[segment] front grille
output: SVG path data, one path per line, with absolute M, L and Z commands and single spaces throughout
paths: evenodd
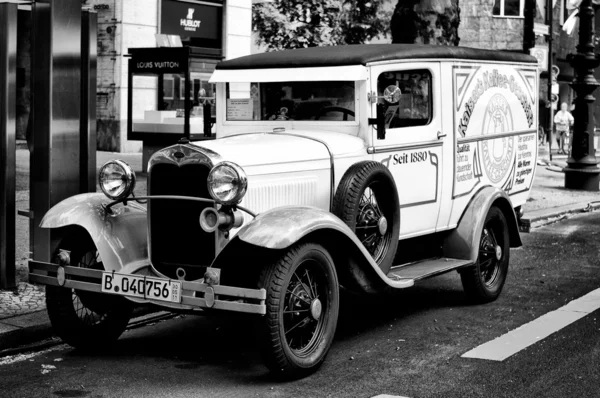
M 192 280 L 202 278 L 206 266 L 210 265 L 214 258 L 215 252 L 215 233 L 207 233 L 200 228 L 199 221 L 200 212 L 212 204 L 180 200 L 163 199 L 149 200 L 148 208 L 149 226 L 149 238 L 151 262 L 158 271 L 172 278 L 177 278 L 176 272 L 178 268 L 183 268 L 186 272 L 186 280 Z M 149 195 L 172 195 L 210 198 L 206 184 L 209 168 L 201 164 L 189 164 L 180 166 L 166 163 L 158 163 L 151 168 L 149 178 Z

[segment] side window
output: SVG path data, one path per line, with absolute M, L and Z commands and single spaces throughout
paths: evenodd
M 387 86 L 394 85 L 400 88 L 402 94 L 398 103 L 391 104 L 384 100 L 386 127 L 391 129 L 397 128 L 428 125 L 431 122 L 433 113 L 432 88 L 432 76 L 429 70 L 423 69 L 418 70 L 392 71 L 380 74 L 377 84 L 378 90 L 378 96 L 382 96 Z

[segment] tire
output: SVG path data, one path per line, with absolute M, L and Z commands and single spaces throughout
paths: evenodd
M 46 302 L 49 318 L 55 332 L 64 342 L 78 349 L 95 350 L 105 347 L 118 339 L 125 329 L 131 316 L 133 304 L 122 297 L 106 294 L 78 290 L 56 286 L 46 286 Z M 95 246 L 87 234 L 85 237 L 70 237 L 62 241 L 54 256 L 55 262 L 61 249 L 70 251 L 70 265 L 75 266 L 104 270 Z
M 259 280 L 259 288 L 267 289 L 266 308 L 266 315 L 261 319 L 258 336 L 263 357 L 267 366 L 274 374 L 287 379 L 296 379 L 311 374 L 322 365 L 333 341 L 337 324 L 339 309 L 339 288 L 337 276 L 332 258 L 322 246 L 312 243 L 301 243 L 292 247 L 284 255 L 262 271 Z M 290 308 L 298 309 L 292 312 Z
M 392 266 L 398 245 L 400 226 L 400 209 L 398 193 L 393 177 L 387 167 L 378 162 L 368 161 L 358 163 L 350 167 L 341 180 L 335 195 L 333 205 L 333 213 L 346 223 L 361 241 L 383 272 L 387 274 Z
M 487 214 L 479 243 L 479 253 L 477 261 L 475 265 L 464 269 L 460 274 L 463 287 L 468 298 L 475 303 L 486 303 L 496 300 L 499 296 L 505 283 L 507 277 L 510 254 L 510 243 L 507 222 L 502 211 L 496 207 L 492 207 Z

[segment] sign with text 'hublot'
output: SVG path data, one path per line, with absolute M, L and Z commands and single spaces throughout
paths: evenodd
M 222 5 L 215 3 L 215 5 L 190 3 L 173 0 L 162 0 L 161 5 L 161 33 L 165 34 L 178 35 L 183 38 L 203 39 L 220 43 L 222 34 L 221 30 L 222 22 Z

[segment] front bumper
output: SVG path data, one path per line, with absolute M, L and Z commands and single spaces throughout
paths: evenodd
M 264 315 L 266 311 L 265 298 L 266 300 L 266 289 L 250 289 L 186 281 L 180 281 L 182 285 L 181 302 L 177 303 L 147 299 L 143 301 L 161 306 L 184 310 L 192 310 L 213 309 L 229 311 Z M 33 283 L 56 286 L 106 294 L 116 294 L 102 291 L 101 283 L 103 271 L 36 261 L 29 261 L 29 281 Z

